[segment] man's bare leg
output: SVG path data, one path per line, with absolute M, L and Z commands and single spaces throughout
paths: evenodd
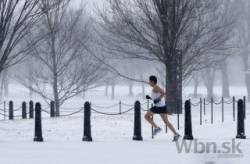
M 144 118 L 155 128 L 159 128 L 160 127 L 156 125 L 153 119 L 153 116 L 155 114 L 149 111 L 145 114 Z
M 169 127 L 169 129 L 175 134 L 173 135 L 177 135 L 178 134 L 173 126 L 168 119 L 168 115 L 166 114 L 160 114 L 161 117 L 167 127 Z

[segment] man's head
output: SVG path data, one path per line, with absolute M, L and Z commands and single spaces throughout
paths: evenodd
M 149 78 L 149 85 L 153 87 L 154 86 L 157 84 L 157 77 L 153 75 L 152 74 Z

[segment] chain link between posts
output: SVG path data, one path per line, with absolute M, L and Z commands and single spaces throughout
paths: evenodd
M 91 104 L 91 110 L 96 113 L 104 115 L 108 115 L 112 116 L 125 114 L 133 110 L 135 105 L 120 102 L 109 106 L 104 106 L 93 104 Z M 202 99 L 202 104 L 208 105 L 212 103 L 212 102 L 217 105 L 224 103 L 227 104 L 231 104 L 234 102 L 232 98 L 228 98 L 230 99 L 226 99 L 218 101 L 214 100 L 210 100 Z M 110 109 L 118 106 L 123 106 L 130 107 L 130 108 L 124 111 L 120 111 L 115 113 L 111 113 L 103 112 L 97 109 L 97 108 L 106 109 Z M 59 115 L 62 116 L 62 117 L 75 115 L 83 111 L 85 109 L 82 107 L 78 110 L 73 112 L 68 110 L 64 110 L 60 112 L 71 112 L 73 113 Z M 147 100 L 146 102 L 142 103 L 141 106 L 141 110 L 144 111 L 148 111 L 148 109 L 146 109 L 143 107 L 142 106 L 149 103 Z M 46 110 L 50 108 L 48 107 L 44 109 L 41 111 L 47 114 L 51 114 L 49 113 L 51 112 Z M 201 101 L 195 103 L 191 103 L 192 106 L 197 106 L 201 105 Z M 0 115 L 7 117 L 9 117 L 9 115 L 7 114 L 0 113 Z M 18 108 L 13 110 L 14 112 L 22 109 L 22 106 Z M 61 107 L 61 109 L 77 109 L 75 108 L 69 108 Z M 22 117 L 22 115 L 17 115 L 13 117 L 15 118 Z M 1 113 L 2 112 L 6 112 L 6 110 L 0 108 Z M 0 105 L 4 103 L 3 101 Z M 26 113 L 28 115 L 29 113 L 30 112 Z
M 213 101 L 213 104 L 217 105 L 221 105 L 222 103 L 225 104 L 232 104 L 234 102 L 233 98 L 224 99 L 224 97 L 222 101 L 222 98 L 220 101 L 216 100 L 212 99 L 214 100 L 210 100 L 202 99 L 203 100 L 198 102 L 192 103 L 191 101 L 191 105 L 195 107 L 196 107 L 200 105 L 201 105 L 202 102 L 203 106 L 205 102 L 205 105 L 208 105 L 212 103 Z

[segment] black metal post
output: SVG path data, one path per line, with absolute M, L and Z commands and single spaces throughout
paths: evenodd
M 37 142 L 43 142 L 42 131 L 42 121 L 41 116 L 42 118 L 41 113 L 41 105 L 40 103 L 36 103 L 35 108 L 35 132 L 34 141 Z
M 82 140 L 83 141 L 91 142 L 92 141 L 91 130 L 91 104 L 89 102 L 85 102 L 84 107 L 84 132 Z
M 242 99 L 238 101 L 238 109 L 237 124 L 237 133 L 236 138 L 239 139 L 246 139 L 245 133 L 244 120 L 245 122 L 244 115 L 244 102 Z
M 243 109 L 244 113 L 243 112 L 244 116 L 244 119 L 246 119 L 246 96 L 244 96 L 243 101 L 244 99 L 243 103 L 244 101 L 244 109 L 243 107 L 244 111 Z
M 22 105 L 22 119 L 26 119 L 27 117 L 27 111 L 26 106 L 27 108 L 26 103 L 27 102 L 23 102 Z
M 136 101 L 134 105 L 134 133 L 133 140 L 140 141 L 144 140 L 143 139 L 141 133 L 142 135 L 141 130 L 141 105 L 139 101 Z
M 34 105 L 33 101 L 30 101 L 29 104 L 29 118 L 32 119 L 34 118 Z
M 189 100 L 185 102 L 185 123 L 184 127 L 185 125 L 184 135 L 184 139 L 187 140 L 193 140 L 192 129 L 192 125 L 191 110 L 191 104 L 190 100 Z
M 13 105 L 13 101 L 10 101 L 9 104 L 9 120 L 13 120 L 14 118 L 14 114 Z

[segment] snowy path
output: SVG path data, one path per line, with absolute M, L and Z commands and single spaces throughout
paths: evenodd
M 56 119 L 49 119 L 47 114 L 43 113 L 43 131 L 44 143 L 35 143 L 32 141 L 34 136 L 34 120 L 0 121 L 0 164 L 196 164 L 248 164 L 250 160 L 250 139 L 240 140 L 243 153 L 243 157 L 227 158 L 219 158 L 217 154 L 210 154 L 178 153 L 176 144 L 172 142 L 172 133 L 160 133 L 155 139 L 151 139 L 151 127 L 142 119 L 142 133 L 144 141 L 140 142 L 132 141 L 133 131 L 133 113 L 120 116 L 107 116 L 92 114 L 92 135 L 95 142 L 87 143 L 81 141 L 83 133 L 83 122 L 82 113 L 72 117 L 67 117 Z M 203 125 L 199 126 L 199 108 L 192 108 L 193 134 L 200 142 L 216 142 L 219 146 L 223 142 L 230 142 L 236 135 L 236 122 L 232 122 L 232 106 L 225 104 L 225 122 L 221 124 L 221 105 L 214 105 L 214 124 L 210 125 L 210 109 L 207 105 L 206 116 L 203 116 Z M 128 98 L 125 93 L 126 88 L 119 88 L 119 97 L 113 101 L 102 96 L 103 92 L 92 93 L 88 93 L 86 99 L 92 100 L 93 104 L 105 105 L 109 106 L 122 100 L 129 104 L 133 104 L 137 98 Z M 23 100 L 29 100 L 27 91 L 17 86 L 10 95 L 10 99 L 15 98 L 15 108 L 18 108 Z M 84 101 L 80 98 L 74 98 L 63 106 L 77 109 L 83 105 Z M 246 136 L 250 138 L 250 113 L 247 108 L 246 132 Z M 180 115 L 180 132 L 183 136 L 184 129 L 183 125 L 183 115 Z M 236 88 L 235 95 L 241 96 L 244 92 Z M 170 119 L 176 127 L 176 115 L 170 117 Z M 117 107 L 108 110 L 108 112 L 115 112 L 119 111 Z M 155 117 L 157 123 L 163 127 L 159 117 Z M 42 100 L 36 97 L 36 101 Z M 125 106 L 122 110 L 126 110 Z
M 250 159 L 249 155 L 250 143 L 249 139 L 242 141 L 243 157 L 239 158 L 219 158 L 214 154 L 185 154 L 187 153 L 178 154 L 175 143 L 171 141 L 172 137 L 171 133 L 166 134 L 163 132 L 152 141 L 150 127 L 143 119 L 142 124 L 144 141 L 140 142 L 136 142 L 131 140 L 133 133 L 133 115 L 131 114 L 113 117 L 114 116 L 105 116 L 93 114 L 92 121 L 92 129 L 94 142 L 90 143 L 81 142 L 82 134 L 82 117 L 69 117 L 57 119 L 53 119 L 43 118 L 43 131 L 44 143 L 32 143 L 34 127 L 33 120 L 21 121 L 23 120 L 0 122 L 0 164 L 30 164 L 34 163 L 39 164 L 84 164 L 82 163 L 91 164 L 167 164 L 208 163 L 212 161 L 216 161 L 215 163 L 229 164 L 238 163 L 247 163 Z M 197 125 L 199 120 L 195 117 L 193 120 L 194 124 L 193 135 L 201 141 L 206 142 L 215 142 L 219 144 L 224 141 L 230 141 L 236 134 L 236 124 L 229 121 L 223 124 L 218 122 L 213 125 L 208 124 L 201 126 Z M 175 124 L 176 117 L 172 116 L 171 119 Z M 183 134 L 183 126 L 181 126 L 180 133 Z M 160 123 L 159 117 L 156 117 L 156 121 Z M 247 136 L 250 136 L 249 131 L 247 131 Z

